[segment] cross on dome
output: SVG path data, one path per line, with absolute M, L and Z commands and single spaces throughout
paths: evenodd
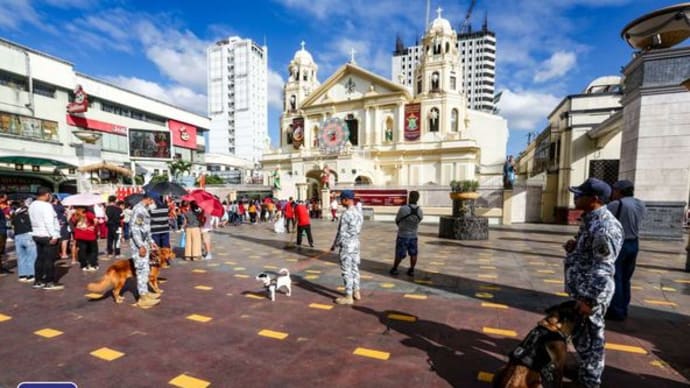
M 354 48 L 351 48 L 351 56 L 350 63 L 356 63 L 355 60 L 355 56 L 356 50 L 355 52 Z
M 439 6 L 436 11 L 437 13 L 437 18 L 439 18 L 439 19 L 443 16 L 441 16 L 443 9 Z
M 305 48 L 305 41 L 302 40 L 300 44 L 301 46 L 301 50 L 303 50 L 304 52 Z

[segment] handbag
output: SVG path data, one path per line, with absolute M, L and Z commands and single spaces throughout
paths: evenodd
M 181 248 L 185 248 L 186 244 L 186 233 L 184 230 L 181 235 L 181 236 L 179 244 L 180 249 Z

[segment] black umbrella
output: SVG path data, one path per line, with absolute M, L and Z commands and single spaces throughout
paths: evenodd
M 162 195 L 169 195 L 179 197 L 183 196 L 188 194 L 187 190 L 183 187 L 176 183 L 170 182 L 160 182 L 153 184 L 149 184 L 143 187 L 146 192 L 153 192 Z
M 144 194 L 142 193 L 136 193 L 128 196 L 124 198 L 125 203 L 130 204 L 128 205 L 134 206 L 138 204 L 144 198 Z

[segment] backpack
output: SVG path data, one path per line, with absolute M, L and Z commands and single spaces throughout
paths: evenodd
M 407 205 L 410 209 L 410 213 L 407 215 L 401 218 L 400 220 L 396 221 L 396 225 L 398 225 L 404 220 L 411 216 L 415 216 L 418 220 L 420 219 L 418 211 L 419 210 L 419 206 L 413 208 L 409 205 Z

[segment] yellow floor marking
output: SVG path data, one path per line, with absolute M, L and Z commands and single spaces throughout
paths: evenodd
M 508 309 L 508 306 L 504 304 L 482 302 L 481 305 L 482 307 L 493 308 L 504 309 Z
M 259 330 L 258 335 L 266 337 L 271 338 L 282 340 L 288 337 L 288 333 L 286 333 L 275 331 L 264 329 L 260 331 Z
M 436 270 L 429 269 L 425 271 L 432 274 L 437 274 L 440 272 Z
M 553 274 L 556 272 L 552 270 L 537 270 L 538 273 L 549 274 Z
M 431 285 L 433 284 L 431 280 L 414 280 L 414 282 L 420 284 Z
M 102 297 L 103 296 L 102 294 L 94 293 L 87 293 L 89 294 L 85 294 L 85 297 L 92 299 L 98 299 Z
M 640 347 L 635 346 L 631 346 L 607 342 L 605 345 L 605 349 L 610 350 L 614 350 L 631 353 L 640 354 L 641 354 L 645 355 L 649 353 L 644 349 Z
M 385 288 L 394 288 L 395 286 L 395 284 L 393 283 L 380 283 L 380 287 Z
M 290 259 L 286 259 L 286 261 L 291 262 L 295 262 L 299 261 L 297 259 L 289 258 Z
M 648 269 L 649 272 L 656 273 L 665 273 L 669 272 L 667 270 L 655 269 Z
M 252 255 L 250 256 L 249 257 L 249 258 L 254 259 L 258 259 L 262 256 L 256 255 Z
M 126 354 L 106 347 L 104 347 L 91 352 L 90 354 L 95 357 L 107 361 L 112 361 L 121 357 Z
M 322 272 L 319 270 L 307 270 L 304 272 L 308 273 L 315 274 L 319 274 Z
M 309 306 L 310 308 L 326 310 L 331 310 L 333 307 L 333 305 L 328 305 L 315 303 L 311 303 Z
M 674 292 L 678 291 L 674 288 L 670 287 L 661 287 L 662 292 L 663 291 Z
M 358 347 L 354 350 L 353 354 L 356 355 L 372 358 L 382 360 L 388 360 L 390 357 L 390 353 L 386 352 L 378 351 L 370 349 Z
M 247 269 L 244 267 L 235 267 L 234 270 L 237 271 L 243 271 Z
M 225 264 L 232 265 L 236 265 L 237 263 L 233 261 L 225 261 Z
M 539 266 L 543 266 L 547 264 L 548 263 L 542 262 L 530 262 L 527 264 L 532 265 Z
M 421 300 L 425 300 L 427 299 L 427 295 L 413 294 L 405 294 L 404 297 L 405 298 Z
M 251 276 L 244 274 L 235 274 L 234 277 L 239 278 L 248 278 Z
M 650 365 L 661 368 L 665 368 L 669 365 L 668 364 L 660 360 L 657 360 L 650 362 Z
M 643 290 L 643 287 L 639 286 L 631 286 L 631 289 L 634 290 Z
M 210 267 L 216 267 L 220 265 L 219 263 L 211 263 L 206 266 Z
M 374 278 L 370 275 L 360 275 L 360 278 L 363 279 L 372 279 Z
M 491 373 L 480 371 L 477 376 L 477 380 L 482 382 L 486 382 L 488 383 L 492 382 L 494 375 L 495 374 Z
M 245 293 L 245 297 L 255 299 L 266 299 L 265 296 L 263 296 L 251 293 L 247 293 L 246 295 Z
M 653 305 L 666 306 L 677 306 L 677 304 L 673 302 L 658 300 L 654 300 L 644 299 L 645 303 Z
M 504 336 L 509 337 L 516 337 L 517 335 L 516 331 L 511 330 L 507 330 L 488 327 L 483 327 L 482 332 L 488 334 L 492 334 Z
M 567 293 L 563 292 L 555 292 L 554 294 L 558 296 L 564 297 L 568 297 L 569 295 Z
M 562 284 L 563 282 L 562 280 L 554 279 L 544 279 L 543 281 L 546 283 L 558 284 Z
M 402 314 L 398 314 L 392 313 L 387 315 L 388 318 L 394 320 L 409 322 L 416 322 L 417 318 L 414 316 Z
M 195 269 L 191 271 L 194 273 L 206 273 L 207 271 L 203 269 Z
M 167 282 L 167 280 L 165 279 L 159 279 L 159 283 L 163 284 Z
M 497 277 L 497 275 L 485 274 L 480 274 L 476 276 L 479 278 L 494 279 L 498 278 Z
M 184 388 L 205 388 L 210 386 L 210 382 L 199 379 L 183 374 L 182 374 L 169 381 L 169 384 L 177 387 Z
M 484 299 L 491 299 L 495 296 L 493 294 L 484 292 L 477 292 L 476 294 L 475 292 L 475 297 L 481 298 Z
M 343 286 L 340 286 L 336 287 L 336 290 L 340 291 L 344 291 L 345 289 L 345 287 Z
M 200 285 L 193 287 L 198 290 L 208 291 L 213 289 L 213 287 L 207 286 Z
M 429 263 L 432 265 L 438 265 L 442 266 L 446 264 L 442 262 L 437 262 L 433 261 Z
M 43 329 L 33 332 L 37 335 L 46 338 L 52 338 L 63 334 L 63 332 L 56 330 L 48 328 L 44 329 Z
M 497 286 L 487 285 L 481 285 L 480 284 L 479 289 L 483 290 L 487 290 L 496 291 L 501 290 L 501 288 Z
M 187 316 L 186 319 L 204 323 L 211 321 L 214 318 L 210 317 L 196 314 L 194 314 Z
M 319 275 L 307 275 L 303 277 L 305 278 L 303 279 L 310 280 L 314 280 L 319 278 Z
M 12 319 L 12 317 L 11 316 L 3 315 L 5 314 L 0 314 L 0 322 L 2 322 Z
M 494 270 L 497 268 L 494 266 L 480 266 L 479 268 L 481 269 Z
M 674 280 L 674 282 L 679 283 L 686 284 L 690 284 L 690 280 L 680 279 L 676 279 L 678 280 Z
M 478 259 L 478 262 L 485 263 L 491 263 L 492 259 L 480 259 L 482 258 Z

